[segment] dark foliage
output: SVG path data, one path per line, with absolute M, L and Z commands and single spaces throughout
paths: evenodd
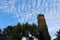
M 60 40 L 60 30 L 59 30 L 56 35 L 57 37 L 53 40 Z
M 22 25 L 19 23 L 17 25 L 13 26 L 8 26 L 8 27 L 3 29 L 3 32 L 0 28 L 0 40 L 21 40 L 23 38 L 21 37 L 25 37 L 24 36 L 29 38 L 29 40 L 33 40 L 32 36 L 36 36 L 35 37 L 39 39 L 37 40 L 45 40 L 45 37 L 42 31 L 40 31 L 38 26 L 33 23 L 32 25 L 31 25 L 27 23 Z M 29 34 L 33 35 L 30 37 Z M 47 35 L 47 34 L 46 33 L 46 35 Z

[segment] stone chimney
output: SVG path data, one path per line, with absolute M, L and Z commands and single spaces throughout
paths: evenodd
M 38 19 L 38 23 L 39 31 L 42 31 L 43 34 L 45 39 L 48 40 L 50 40 L 51 39 L 49 34 L 46 22 L 43 14 L 38 14 L 37 21 Z
M 44 25 L 45 21 L 44 15 L 42 14 L 38 14 L 37 21 L 38 19 L 38 26 L 40 23 L 41 26 Z

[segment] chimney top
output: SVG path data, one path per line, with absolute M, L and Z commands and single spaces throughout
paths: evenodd
M 38 18 L 40 16 L 44 16 L 44 14 L 38 14 Z

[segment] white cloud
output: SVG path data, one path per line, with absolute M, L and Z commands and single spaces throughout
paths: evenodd
M 60 26 L 56 25 L 52 26 L 54 27 L 49 28 L 50 33 L 51 32 L 56 31 L 60 29 Z
M 32 5 L 33 8 L 36 8 L 36 4 L 37 4 L 36 0 L 33 0 L 31 5 Z
M 32 14 L 27 14 L 26 16 L 27 18 L 32 16 Z
M 52 40 L 56 38 L 56 37 L 55 35 L 52 39 Z
M 37 3 L 37 8 L 41 7 L 40 6 L 40 4 L 42 0 L 39 0 Z
M 23 11 L 26 5 L 25 4 L 25 0 L 22 2 L 22 5 L 21 10 Z

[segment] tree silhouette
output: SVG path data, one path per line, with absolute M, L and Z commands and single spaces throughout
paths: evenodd
M 1 28 L 0 31 L 0 40 L 3 40 L 3 36 Z
M 57 37 L 53 40 L 60 40 L 60 30 L 59 30 L 56 35 Z
M 37 38 L 39 39 L 37 40 L 45 40 L 45 35 L 44 37 L 45 33 L 44 35 L 43 31 L 41 31 L 39 27 L 35 24 L 34 23 L 32 24 L 27 24 L 29 23 L 22 24 L 18 23 L 18 24 L 13 26 L 9 26 L 3 29 L 3 30 L 4 31 L 0 30 L 0 40 L 22 40 L 22 37 L 26 37 L 28 39 L 29 37 L 29 40 L 33 40 L 33 36 Z M 29 35 L 30 33 L 31 37 Z M 48 34 L 47 35 L 48 37 Z

